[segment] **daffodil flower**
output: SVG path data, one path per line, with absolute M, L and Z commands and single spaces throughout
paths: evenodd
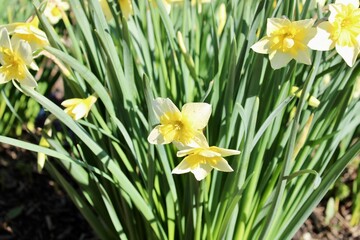
M 160 121 L 160 125 L 156 126 L 150 133 L 148 137 L 148 141 L 153 144 L 167 144 L 173 142 L 177 142 L 184 145 L 190 145 L 200 141 L 204 138 L 202 131 L 202 129 L 206 127 L 211 113 L 211 105 L 206 103 L 188 103 L 183 106 L 181 113 L 179 110 L 169 98 L 158 98 L 153 101 L 153 108 L 157 117 Z
M 3 66 L 0 66 L 0 84 L 2 84 L 12 80 L 17 80 L 19 83 L 29 87 L 36 87 L 37 85 L 36 81 L 29 71 L 27 66 L 34 66 L 32 64 L 33 60 L 31 47 L 30 47 L 29 43 L 23 40 L 10 40 L 9 34 L 6 28 L 2 28 L 0 32 L 0 64 Z
M 227 149 L 214 146 L 209 147 L 209 146 L 205 138 L 205 141 L 202 141 L 197 147 L 184 149 L 177 152 L 177 157 L 185 157 L 180 163 L 172 172 L 174 174 L 181 174 L 191 172 L 194 174 L 195 178 L 199 181 L 203 179 L 214 169 L 225 172 L 232 172 L 233 170 L 226 160 L 223 157 L 231 156 L 240 154 L 240 151 L 236 150 Z
M 285 66 L 293 59 L 304 64 L 311 64 L 311 57 L 310 50 L 307 45 L 310 40 L 315 34 L 315 29 L 311 28 L 314 22 L 312 19 L 296 21 L 291 22 L 290 20 L 281 18 L 268 18 L 267 23 L 267 35 L 253 45 L 251 49 L 258 53 L 265 54 L 269 54 L 270 63 L 273 69 L 278 69 Z
M 33 17 L 32 21 L 24 23 L 20 22 L 3 25 L 0 25 L 0 29 L 2 28 L 6 28 L 8 32 L 12 35 L 12 39 L 16 40 L 20 40 L 21 39 L 27 41 L 30 45 L 33 52 L 44 47 L 45 46 L 49 45 L 48 39 L 46 35 L 43 31 L 38 28 L 39 21 L 37 17 Z
M 314 38 L 309 43 L 310 48 L 315 50 L 326 51 L 335 48 L 339 55 L 344 59 L 348 66 L 352 67 L 355 63 L 357 57 L 360 51 L 360 17 L 359 0 L 337 0 L 334 4 L 330 4 L 329 7 L 330 15 L 327 21 L 320 23 L 317 27 L 317 32 Z
M 65 107 L 64 111 L 71 117 L 75 120 L 78 120 L 82 118 L 87 116 L 91 108 L 96 101 L 97 99 L 96 97 L 92 95 L 85 99 L 77 98 L 75 98 L 69 99 L 62 102 L 61 105 Z
M 131 0 L 119 0 L 120 8 L 125 19 L 129 19 L 130 15 L 134 14 L 133 13 L 133 9 L 132 5 Z
M 69 3 L 65 2 L 64 2 L 61 0 L 49 0 L 47 3 L 46 8 L 45 6 L 44 14 L 48 19 L 50 23 L 54 25 L 55 24 L 59 22 L 59 21 L 62 17 L 62 13 L 63 11 L 67 11 L 70 8 Z

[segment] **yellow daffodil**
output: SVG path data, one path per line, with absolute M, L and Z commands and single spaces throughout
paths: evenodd
M 96 101 L 97 99 L 96 97 L 92 95 L 85 99 L 75 98 L 74 98 L 66 100 L 61 103 L 61 105 L 65 107 L 64 111 L 75 120 L 78 120 L 82 118 L 87 116 L 91 108 Z
M 338 0 L 333 4 L 329 5 L 330 14 L 328 21 L 320 23 L 317 27 L 317 32 L 314 38 L 309 43 L 310 47 L 315 50 L 326 51 L 335 48 L 336 50 L 345 61 L 351 68 L 355 63 L 357 57 L 360 51 L 360 17 L 359 0 Z
M 268 18 L 267 23 L 267 35 L 251 47 L 254 51 L 263 54 L 269 54 L 270 63 L 273 69 L 278 69 L 285 66 L 293 59 L 304 64 L 311 64 L 311 59 L 310 50 L 307 45 L 310 40 L 315 34 L 315 30 L 311 28 L 314 22 L 314 21 L 310 19 L 290 22 L 290 20 L 281 18 Z
M 119 0 L 120 7 L 123 15 L 125 19 L 128 19 L 133 13 L 133 9 L 132 5 L 131 0 Z
M 157 117 L 160 121 L 160 125 L 156 126 L 151 132 L 148 137 L 148 141 L 153 144 L 167 144 L 175 141 L 184 145 L 189 145 L 201 141 L 204 137 L 202 131 L 202 129 L 206 127 L 211 113 L 211 105 L 206 103 L 188 103 L 184 105 L 181 112 L 179 110 L 169 98 L 158 98 L 153 101 L 153 108 Z
M 217 170 L 227 172 L 232 172 L 233 170 L 226 160 L 223 157 L 241 154 L 240 151 L 222 148 L 214 146 L 209 147 L 209 146 L 205 138 L 205 141 L 202 141 L 197 147 L 184 149 L 177 152 L 177 157 L 185 157 L 180 163 L 172 172 L 174 174 L 181 174 L 189 172 L 192 172 L 197 180 L 199 181 L 205 178 L 211 171 L 214 167 Z
M 60 19 L 62 19 L 62 12 L 67 11 L 70 7 L 68 2 L 64 2 L 61 0 L 49 0 L 44 11 L 44 15 L 47 17 L 51 24 L 53 24 L 53 25 L 59 22 Z
M 313 107 L 317 108 L 320 104 L 320 102 L 316 97 L 312 96 L 310 96 L 310 98 L 308 93 L 306 97 L 308 100 L 308 104 Z M 300 98 L 301 94 L 302 94 L 302 90 L 299 91 L 299 88 L 297 86 L 293 86 L 291 89 L 291 94 L 295 94 L 296 97 Z
M 31 47 L 26 41 L 22 40 L 10 40 L 9 34 L 6 28 L 2 28 L 0 32 L 0 64 L 3 66 L 0 66 L 0 84 L 2 84 L 12 80 L 17 80 L 21 84 L 31 87 L 36 87 L 37 85 L 36 81 L 29 71 L 27 66 L 33 66 L 32 64 L 33 60 Z
M 15 39 L 20 40 L 21 39 L 27 41 L 30 45 L 33 52 L 44 47 L 45 46 L 49 45 L 48 39 L 46 35 L 43 31 L 38 28 L 39 21 L 37 17 L 34 17 L 31 22 L 22 23 L 20 22 L 3 25 L 0 25 L 0 29 L 2 28 L 6 28 L 10 35 L 11 33 L 12 35 L 12 39 L 17 40 Z

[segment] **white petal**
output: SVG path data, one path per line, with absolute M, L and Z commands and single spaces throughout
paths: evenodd
M 83 102 L 77 105 L 73 108 L 72 112 L 75 116 L 74 120 L 78 120 L 87 115 L 88 111 L 88 109 L 86 105 Z
M 333 24 L 336 20 L 336 16 L 342 11 L 342 5 L 338 4 L 330 4 L 329 7 L 330 14 L 328 18 L 329 23 Z
M 344 59 L 348 66 L 352 67 L 355 63 L 357 57 L 359 53 L 359 49 L 355 47 L 342 46 L 336 45 L 336 50 L 339 54 Z
M 18 23 L 12 23 L 8 24 L 0 25 L 0 29 L 6 28 L 6 30 L 7 30 L 9 34 L 13 34 L 14 30 L 19 26 L 23 25 L 25 23 L 20 23 L 16 22 Z
M 351 4 L 352 5 L 356 8 L 360 7 L 359 6 L 359 0 L 336 0 L 335 3 L 336 4 L 342 4 L 347 5 Z
M 39 68 L 35 61 L 32 61 L 29 66 L 32 70 L 38 71 L 39 69 Z
M 236 155 L 240 154 L 240 151 L 231 149 L 220 148 L 215 146 L 211 146 L 213 147 L 210 147 L 210 149 L 217 152 L 221 154 L 221 156 L 225 157 L 228 156 Z
M 12 49 L 9 36 L 8 32 L 6 28 L 2 28 L 4 29 L 1 29 L 0 34 L 0 47 L 6 48 L 9 49 L 13 50 Z
M 315 19 L 304 19 L 306 20 L 301 20 L 292 22 L 292 25 L 297 27 L 298 28 L 308 28 L 312 27 L 315 21 L 313 20 Z
M 213 169 L 210 165 L 206 164 L 200 164 L 200 166 L 199 167 L 192 170 L 191 171 L 194 175 L 197 180 L 200 181 L 204 179 L 212 170 Z
M 274 69 L 278 69 L 283 67 L 287 65 L 292 59 L 292 56 L 289 54 L 277 51 L 274 51 L 269 54 L 270 63 L 272 68 Z
M 194 129 L 201 129 L 205 128 L 208 123 L 211 113 L 211 105 L 207 103 L 188 103 L 183 106 L 181 113 L 182 111 L 183 116 L 186 116 L 191 123 Z
M 172 170 L 172 174 L 181 174 L 186 173 L 191 171 L 191 165 L 186 160 L 186 158 L 179 163 L 181 164 L 179 164 L 175 167 L 176 168 Z
M 198 131 L 190 141 L 191 142 L 186 143 L 186 145 L 180 142 L 174 141 L 172 142 L 178 150 L 185 150 L 191 148 L 209 148 L 206 137 L 204 135 L 201 131 Z
M 25 85 L 29 87 L 33 88 L 37 86 L 37 83 L 35 79 L 30 72 L 26 69 L 25 72 L 25 78 L 20 80 L 19 83 L 23 85 Z
M 311 63 L 311 55 L 309 50 L 307 49 L 300 51 L 297 52 L 297 56 L 295 58 L 296 61 L 304 64 L 310 65 Z
M 170 142 L 166 142 L 162 135 L 159 131 L 160 126 L 156 126 L 150 133 L 147 139 L 149 143 L 154 144 L 167 144 Z
M 6 79 L 5 75 L 0 73 L 0 84 L 2 84 L 6 83 L 10 81 L 10 79 Z M 1 66 L 0 68 L 1 70 Z
M 251 47 L 252 50 L 258 53 L 264 54 L 268 54 L 269 52 L 270 47 L 269 45 L 269 41 L 268 37 L 265 37 L 261 39 L 253 45 Z
M 212 161 L 210 162 L 215 164 L 211 164 L 211 167 L 215 168 L 217 170 L 225 172 L 232 172 L 233 170 L 226 160 L 224 158 L 220 158 L 216 160 L 215 163 Z
M 31 65 L 31 64 L 33 60 L 31 47 L 30 47 L 29 43 L 23 40 L 18 41 L 20 42 L 16 42 L 15 46 L 14 44 L 14 52 L 16 52 L 22 59 L 25 63 L 27 65 Z
M 269 36 L 273 33 L 272 32 L 276 31 L 281 28 L 283 27 L 291 24 L 290 20 L 282 18 L 268 18 L 267 21 L 267 36 Z
M 210 150 L 212 149 L 206 149 L 202 150 L 199 154 L 199 155 L 209 158 L 216 157 L 220 157 L 221 155 L 220 153 L 213 151 Z
M 334 47 L 334 43 L 330 38 L 330 30 L 331 26 L 330 23 L 326 22 L 322 22 L 324 23 L 320 23 L 318 27 L 317 26 L 316 35 L 309 41 L 308 45 L 311 49 L 316 50 L 323 51 L 327 51 L 333 48 Z
M 173 112 L 179 112 L 180 114 L 180 111 L 169 98 L 157 98 L 153 100 L 153 108 L 157 117 L 158 118 L 159 118 L 166 113 Z
M 68 99 L 62 102 L 61 105 L 65 107 L 69 107 L 80 103 L 82 100 L 83 99 L 77 98 L 70 98 L 72 99 Z

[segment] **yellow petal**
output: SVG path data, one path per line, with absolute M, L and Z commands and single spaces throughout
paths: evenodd
M 294 39 L 289 38 L 285 38 L 284 40 L 284 44 L 286 47 L 287 48 L 292 48 L 293 47 L 295 42 L 294 43 Z

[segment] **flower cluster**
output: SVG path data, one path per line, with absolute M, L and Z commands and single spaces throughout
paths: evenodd
M 38 70 L 38 68 L 33 58 L 33 54 L 40 50 L 45 46 L 49 44 L 45 33 L 38 28 L 38 18 L 33 18 L 32 22 L 22 23 L 14 23 L 0 26 L 0 84 L 3 84 L 15 80 L 24 85 L 30 87 L 36 87 L 37 83 L 35 79 L 29 71 L 29 69 Z
M 360 51 L 360 17 L 359 0 L 337 0 L 334 4 L 329 4 L 330 15 L 327 21 L 321 22 L 316 28 L 313 28 L 314 20 L 310 19 L 290 22 L 291 20 L 279 18 L 269 18 L 267 22 L 267 29 L 266 36 L 261 39 L 250 48 L 256 52 L 264 54 L 269 54 L 270 63 L 273 69 L 278 69 L 284 67 L 293 59 L 304 64 L 311 64 L 311 60 L 310 49 L 315 50 L 326 51 L 334 48 L 351 68 L 354 64 Z
M 206 103 L 188 103 L 183 106 L 181 111 L 177 108 L 171 100 L 167 98 L 156 98 L 153 102 L 153 108 L 156 116 L 160 122 L 150 133 L 148 137 L 148 141 L 153 144 L 164 144 L 173 143 L 180 150 L 176 153 L 178 157 L 185 157 L 181 163 L 171 172 L 174 174 L 180 174 L 190 172 L 194 174 L 195 178 L 199 181 L 205 178 L 211 171 L 214 168 L 221 171 L 228 172 L 234 171 L 223 157 L 233 155 L 239 154 L 240 151 L 221 148 L 214 146 L 209 147 L 207 140 L 203 133 L 203 129 L 206 127 L 211 114 L 211 105 Z

